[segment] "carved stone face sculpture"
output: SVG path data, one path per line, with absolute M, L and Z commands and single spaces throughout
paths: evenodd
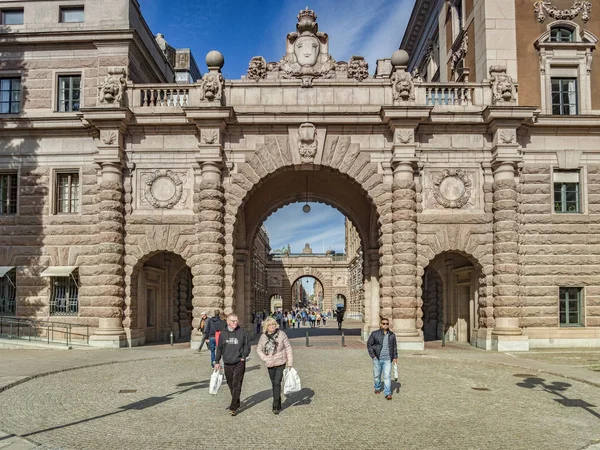
M 309 35 L 305 35 L 298 38 L 294 44 L 294 53 L 297 59 L 298 64 L 302 66 L 315 66 L 320 50 L 320 42 L 315 36 Z

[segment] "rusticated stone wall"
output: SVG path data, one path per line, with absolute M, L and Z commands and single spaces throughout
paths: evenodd
M 523 313 L 520 321 L 521 327 L 558 327 L 558 287 L 585 287 L 584 314 L 587 326 L 600 326 L 600 274 L 598 263 L 600 251 L 599 225 L 600 201 L 600 165 L 589 165 L 581 174 L 583 191 L 587 190 L 587 202 L 584 194 L 582 204 L 585 211 L 581 214 L 562 214 L 553 212 L 552 183 L 551 165 L 544 164 L 528 164 L 523 167 L 520 179 L 521 185 L 521 201 L 519 207 L 521 213 L 520 254 L 520 267 L 522 272 L 520 284 L 523 292 Z

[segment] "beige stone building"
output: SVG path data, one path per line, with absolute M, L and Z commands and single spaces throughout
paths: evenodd
M 422 349 L 425 339 L 447 338 L 494 350 L 600 345 L 600 108 L 600 60 L 595 56 L 600 17 L 590 2 L 511 0 L 416 1 L 400 51 L 380 60 L 371 74 L 363 57 L 338 62 L 329 52 L 329 39 L 345 39 L 319 30 L 313 11 L 300 11 L 294 31 L 282 37 L 282 60 L 269 63 L 259 56 L 250 61 L 247 76 L 237 80 L 223 80 L 221 53 L 209 52 L 206 71 L 201 79 L 189 52 L 175 50 L 149 32 L 135 0 L 1 1 L 0 120 L 0 313 L 92 326 L 94 345 L 121 346 L 164 340 L 168 334 L 191 335 L 191 348 L 199 346 L 198 320 L 202 310 L 236 311 L 247 327 L 255 293 L 253 248 L 262 223 L 276 209 L 295 201 L 319 201 L 334 206 L 352 221 L 361 242 L 364 335 L 389 316 L 402 349 Z

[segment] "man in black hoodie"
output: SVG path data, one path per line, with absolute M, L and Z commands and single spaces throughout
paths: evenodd
M 221 356 L 223 358 L 226 380 L 232 396 L 229 411 L 232 416 L 235 416 L 240 406 L 240 399 L 241 391 L 245 370 L 245 363 L 248 356 L 250 354 L 251 346 L 248 340 L 247 333 L 238 324 L 238 317 L 234 313 L 227 316 L 227 325 L 220 335 L 216 351 L 216 360 L 215 369 L 219 371 Z
M 210 349 L 211 353 L 211 367 L 214 367 L 215 363 L 216 337 L 216 333 L 222 331 L 226 327 L 226 323 L 220 317 L 220 311 L 216 309 L 213 316 L 205 322 L 204 338 Z

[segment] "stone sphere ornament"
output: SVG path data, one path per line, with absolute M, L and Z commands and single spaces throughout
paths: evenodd
M 308 213 L 312 210 L 311 209 L 310 205 L 306 204 L 305 204 L 302 209 L 304 213 Z
M 205 61 L 209 69 L 210 68 L 216 68 L 221 69 L 224 65 L 224 57 L 220 52 L 216 50 L 211 50 L 213 51 L 208 52 L 206 56 Z
M 410 58 L 408 53 L 404 50 L 397 50 L 392 54 L 391 59 L 391 63 L 393 67 L 406 67 L 408 64 Z

